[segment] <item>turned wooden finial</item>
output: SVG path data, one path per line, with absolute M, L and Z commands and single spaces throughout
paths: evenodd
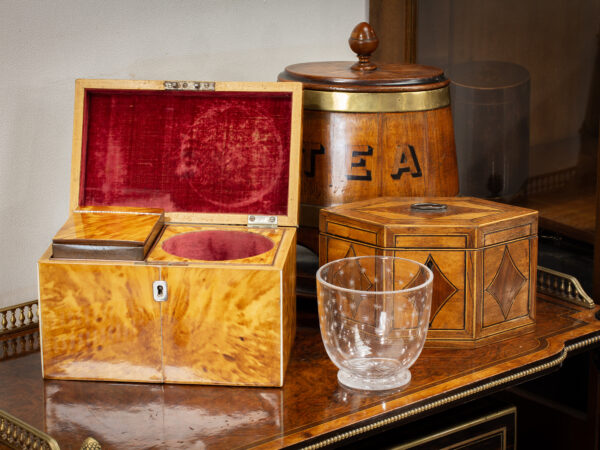
M 376 70 L 377 66 L 370 61 L 370 55 L 376 50 L 379 41 L 372 27 L 366 22 L 362 22 L 353 28 L 349 41 L 350 48 L 358 55 L 358 62 L 351 66 L 351 70 L 365 72 Z

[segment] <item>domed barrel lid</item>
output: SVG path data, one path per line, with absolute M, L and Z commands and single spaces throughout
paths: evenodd
M 441 69 L 435 67 L 415 64 L 383 64 L 377 65 L 370 60 L 370 56 L 376 49 L 379 42 L 373 29 L 368 23 L 362 22 L 354 28 L 349 39 L 350 48 L 357 54 L 358 62 L 347 61 L 317 62 L 301 63 L 288 66 L 278 77 L 278 81 L 298 81 L 303 83 L 304 89 L 324 91 L 345 92 L 407 92 L 439 89 L 447 86 L 449 82 Z

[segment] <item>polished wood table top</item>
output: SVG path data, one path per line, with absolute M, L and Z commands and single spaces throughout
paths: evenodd
M 170 448 L 276 448 L 290 446 L 318 448 L 332 443 L 342 443 L 420 418 L 440 410 L 519 383 L 558 369 L 568 354 L 600 344 L 600 321 L 594 315 L 600 308 L 586 309 L 539 296 L 537 324 L 534 331 L 481 347 L 460 349 L 426 347 L 412 369 L 412 382 L 401 391 L 373 394 L 348 390 L 337 383 L 337 370 L 325 353 L 315 316 L 309 316 L 300 320 L 292 357 L 283 388 L 251 388 L 42 380 L 37 335 L 26 332 L 0 337 L 0 409 L 51 435 L 62 448 L 79 448 L 84 439 L 91 436 L 98 440 L 104 449 Z

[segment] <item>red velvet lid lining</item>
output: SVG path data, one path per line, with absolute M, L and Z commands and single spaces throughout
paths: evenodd
M 115 90 L 99 90 L 87 89 L 85 101 L 80 193 L 79 205 L 120 206 L 138 206 L 158 208 L 174 212 L 286 215 L 287 211 L 289 178 L 292 94 L 288 92 L 202 92 Z

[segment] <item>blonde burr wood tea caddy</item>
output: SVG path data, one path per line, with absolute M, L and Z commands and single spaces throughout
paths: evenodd
M 354 28 L 349 39 L 350 48 L 358 55 L 358 61 L 310 62 L 290 65 L 277 77 L 281 81 L 293 81 L 302 82 L 304 90 L 303 138 L 300 207 L 300 242 L 316 251 L 318 236 L 319 209 L 325 207 L 383 196 L 453 196 L 459 193 L 457 164 L 449 92 L 449 81 L 442 70 L 436 67 L 413 64 L 376 64 L 370 61 L 370 55 L 377 48 L 378 40 L 371 26 L 363 21 Z
M 39 261 L 39 296 L 43 374 L 45 378 L 119 381 L 272 386 L 282 386 L 295 332 L 295 251 L 298 204 L 302 89 L 299 83 L 255 83 L 77 80 L 76 85 L 70 209 L 70 218 Z
M 388 255 L 412 259 L 428 266 L 434 272 L 433 295 L 430 322 L 426 345 L 457 346 L 475 346 L 523 332 L 531 331 L 535 324 L 535 301 L 537 250 L 537 211 L 475 198 L 447 197 L 413 198 L 383 197 L 376 199 L 351 203 L 321 210 L 320 219 L 320 264 L 345 257 L 368 255 Z

